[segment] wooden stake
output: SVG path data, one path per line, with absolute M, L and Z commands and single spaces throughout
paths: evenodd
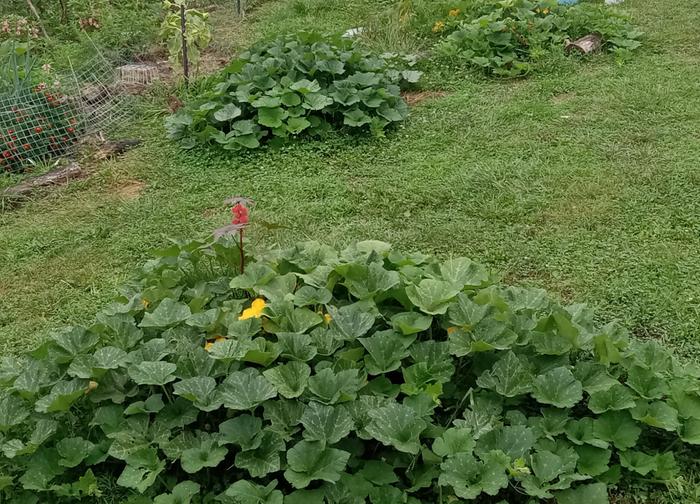
M 182 41 L 182 57 L 183 71 L 185 86 L 187 89 L 189 86 L 189 72 L 188 49 L 187 43 L 186 24 L 186 12 L 184 2 L 180 6 L 181 29 Z

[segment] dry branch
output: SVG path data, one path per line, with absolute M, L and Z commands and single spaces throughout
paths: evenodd
M 74 162 L 67 166 L 52 171 L 43 175 L 31 178 L 15 186 L 5 189 L 0 195 L 2 199 L 16 200 L 25 198 L 39 189 L 51 186 L 63 184 L 69 181 L 83 176 L 84 172 L 78 163 Z

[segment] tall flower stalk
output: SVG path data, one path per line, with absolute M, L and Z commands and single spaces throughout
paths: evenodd
M 240 255 L 240 274 L 244 273 L 245 269 L 244 231 L 249 222 L 250 216 L 250 208 L 254 203 L 252 199 L 239 196 L 235 196 L 225 200 L 225 204 L 231 207 L 232 219 L 230 224 L 214 231 L 214 237 L 218 239 L 223 236 L 233 235 L 238 234 L 237 238 Z

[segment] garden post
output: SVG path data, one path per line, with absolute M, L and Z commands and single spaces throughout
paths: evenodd
M 189 71 L 188 50 L 186 29 L 186 11 L 185 6 L 183 1 L 180 5 L 181 33 L 182 35 L 182 55 L 183 73 L 184 77 L 185 87 L 188 88 L 189 84 Z

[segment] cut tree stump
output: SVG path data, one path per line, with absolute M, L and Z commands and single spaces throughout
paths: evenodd
M 565 47 L 566 52 L 570 52 L 575 49 L 582 54 L 586 55 L 598 51 L 602 45 L 602 37 L 596 34 L 589 34 L 572 42 L 568 42 Z
M 57 169 L 43 175 L 31 178 L 15 186 L 5 189 L 0 195 L 2 199 L 17 200 L 25 198 L 29 196 L 34 192 L 42 188 L 63 184 L 69 181 L 83 176 L 84 172 L 78 163 L 73 162 L 65 167 Z

